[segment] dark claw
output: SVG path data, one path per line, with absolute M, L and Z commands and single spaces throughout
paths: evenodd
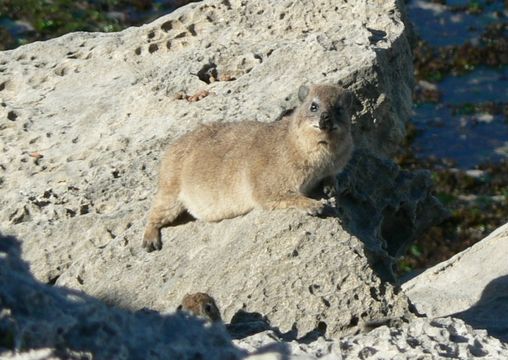
M 160 238 L 160 233 L 151 239 L 146 237 L 146 235 L 143 239 L 142 246 L 147 252 L 151 252 L 157 250 L 161 250 L 162 248 L 162 242 Z

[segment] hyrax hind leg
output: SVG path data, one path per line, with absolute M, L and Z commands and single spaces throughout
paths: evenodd
M 161 234 L 161 228 L 169 225 L 177 219 L 179 215 L 183 213 L 185 209 L 182 203 L 178 199 L 178 190 L 176 186 L 163 187 L 161 186 L 156 195 L 149 213 L 144 233 L 142 246 L 149 252 L 156 250 L 160 250 L 162 247 Z

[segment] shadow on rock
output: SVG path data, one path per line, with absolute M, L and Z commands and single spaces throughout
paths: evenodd
M 456 317 L 461 319 L 476 329 L 486 329 L 489 335 L 495 337 L 504 342 L 508 341 L 508 275 L 493 279 L 483 290 L 480 300 L 474 305 L 467 310 L 451 315 L 452 317 Z
M 255 312 L 248 312 L 244 310 L 240 309 L 235 314 L 232 318 L 229 325 L 228 323 L 226 326 L 229 333 L 233 339 L 240 339 L 265 331 L 269 330 L 273 330 L 268 321 L 262 314 Z
M 276 327 L 272 327 L 267 319 L 261 314 L 257 312 L 248 312 L 242 309 L 239 309 L 232 318 L 229 324 L 226 325 L 227 330 L 233 339 L 242 339 L 266 331 L 272 331 L 278 340 L 279 339 L 285 341 L 296 341 L 300 343 L 308 344 L 316 340 L 320 337 L 325 336 L 326 330 L 326 326 L 322 321 L 316 329 L 309 332 L 301 337 L 298 337 L 298 332 L 295 326 L 287 332 L 282 332 Z
M 364 243 L 367 257 L 371 266 L 384 281 L 396 282 L 394 267 L 397 259 L 404 255 L 413 242 L 431 227 L 438 224 L 448 217 L 449 213 L 432 193 L 433 186 L 430 172 L 426 170 L 409 171 L 403 170 L 391 160 L 380 159 L 365 150 L 357 150 L 343 172 L 338 175 L 338 191 L 323 210 L 319 217 L 324 218 L 332 217 L 339 218 L 345 230 L 358 238 Z M 319 186 L 310 196 L 316 199 L 329 198 Z
M 196 359 L 200 358 L 215 359 L 239 359 L 249 355 L 235 347 L 223 324 L 206 324 L 201 320 L 181 313 L 165 315 L 155 312 L 140 311 L 135 313 L 109 306 L 79 291 L 45 285 L 34 279 L 30 272 L 28 264 L 21 259 L 20 241 L 13 237 L 0 235 L 0 357 L 7 358 L 26 351 L 41 349 L 48 352 L 47 356 L 65 359 L 83 358 L 110 359 L 121 357 L 127 359 Z M 288 349 L 282 345 L 272 350 L 283 356 L 287 355 Z
M 432 194 L 432 183 L 429 171 L 422 170 L 411 172 L 400 169 L 396 164 L 389 160 L 382 160 L 363 150 L 357 150 L 345 171 L 338 176 L 339 192 L 337 199 L 339 216 L 342 220 L 343 226 L 348 232 L 357 237 L 365 244 L 366 254 L 372 267 L 384 281 L 396 281 L 393 268 L 396 260 L 404 254 L 408 248 L 422 233 L 448 216 L 448 212 Z

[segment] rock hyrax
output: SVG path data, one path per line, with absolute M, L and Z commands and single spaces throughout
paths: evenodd
M 199 292 L 194 294 L 186 294 L 183 299 L 181 305 L 176 309 L 179 311 L 186 311 L 196 316 L 212 322 L 221 321 L 221 317 L 220 312 L 218 308 L 214 299 L 210 296 L 208 294 Z
M 160 229 L 171 224 L 187 210 L 194 218 L 213 222 L 242 215 L 256 208 L 267 209 L 299 208 L 311 214 L 319 214 L 324 206 L 322 202 L 308 197 L 309 192 L 322 180 L 329 177 L 335 185 L 335 176 L 349 161 L 353 148 L 350 113 L 351 94 L 341 87 L 329 85 L 300 86 L 298 95 L 301 103 L 294 111 L 272 123 L 249 121 L 202 125 L 175 141 L 167 150 L 161 162 L 159 186 L 149 213 L 142 246 L 149 251 L 160 250 L 162 246 Z

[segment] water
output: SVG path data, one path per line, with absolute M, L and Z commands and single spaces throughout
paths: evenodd
M 508 134 L 508 128 L 503 116 L 485 114 L 481 116 L 475 115 L 463 115 L 459 116 L 453 115 L 451 109 L 444 105 L 421 104 L 416 110 L 413 121 L 421 133 L 414 142 L 414 148 L 419 157 L 431 157 L 453 159 L 461 169 L 470 169 L 479 164 L 491 161 L 498 161 L 507 156 Z
M 450 104 L 473 103 L 478 103 L 490 101 L 503 102 L 508 102 L 508 66 L 500 69 L 495 69 L 484 67 L 480 67 L 473 71 L 462 76 L 448 76 L 438 85 L 443 95 L 443 101 Z
M 489 24 L 499 21 L 501 16 L 506 16 L 506 12 L 503 1 L 459 1 L 448 0 L 446 5 L 432 3 L 427 0 L 412 0 L 407 7 L 411 21 L 415 25 L 415 29 L 422 39 L 436 46 L 457 45 L 463 44 L 467 41 L 471 41 L 473 44 L 478 41 L 483 29 Z M 461 7 L 468 6 L 475 3 L 479 4 L 485 10 L 480 13 L 474 15 L 459 11 L 452 11 L 453 7 Z
M 458 168 L 469 169 L 486 162 L 495 162 L 508 157 L 508 121 L 505 114 L 492 114 L 485 112 L 478 112 L 473 109 L 487 103 L 496 103 L 500 109 L 508 103 L 508 66 L 500 68 L 479 67 L 463 76 L 448 75 L 440 82 L 436 84 L 441 96 L 440 102 L 436 104 L 427 103 L 415 105 L 412 121 L 416 126 L 419 134 L 413 143 L 417 157 L 423 158 L 432 156 L 454 160 Z M 463 11 L 452 11 L 451 7 L 420 0 L 413 0 L 408 5 L 409 16 L 419 36 L 434 46 L 462 45 L 468 41 L 477 46 L 481 34 L 489 24 L 508 21 L 501 14 L 506 13 L 503 1 L 486 2 L 482 1 L 474 2 L 483 6 L 485 10 L 477 15 L 468 14 Z M 473 2 L 469 1 L 447 1 L 449 6 L 465 6 Z

